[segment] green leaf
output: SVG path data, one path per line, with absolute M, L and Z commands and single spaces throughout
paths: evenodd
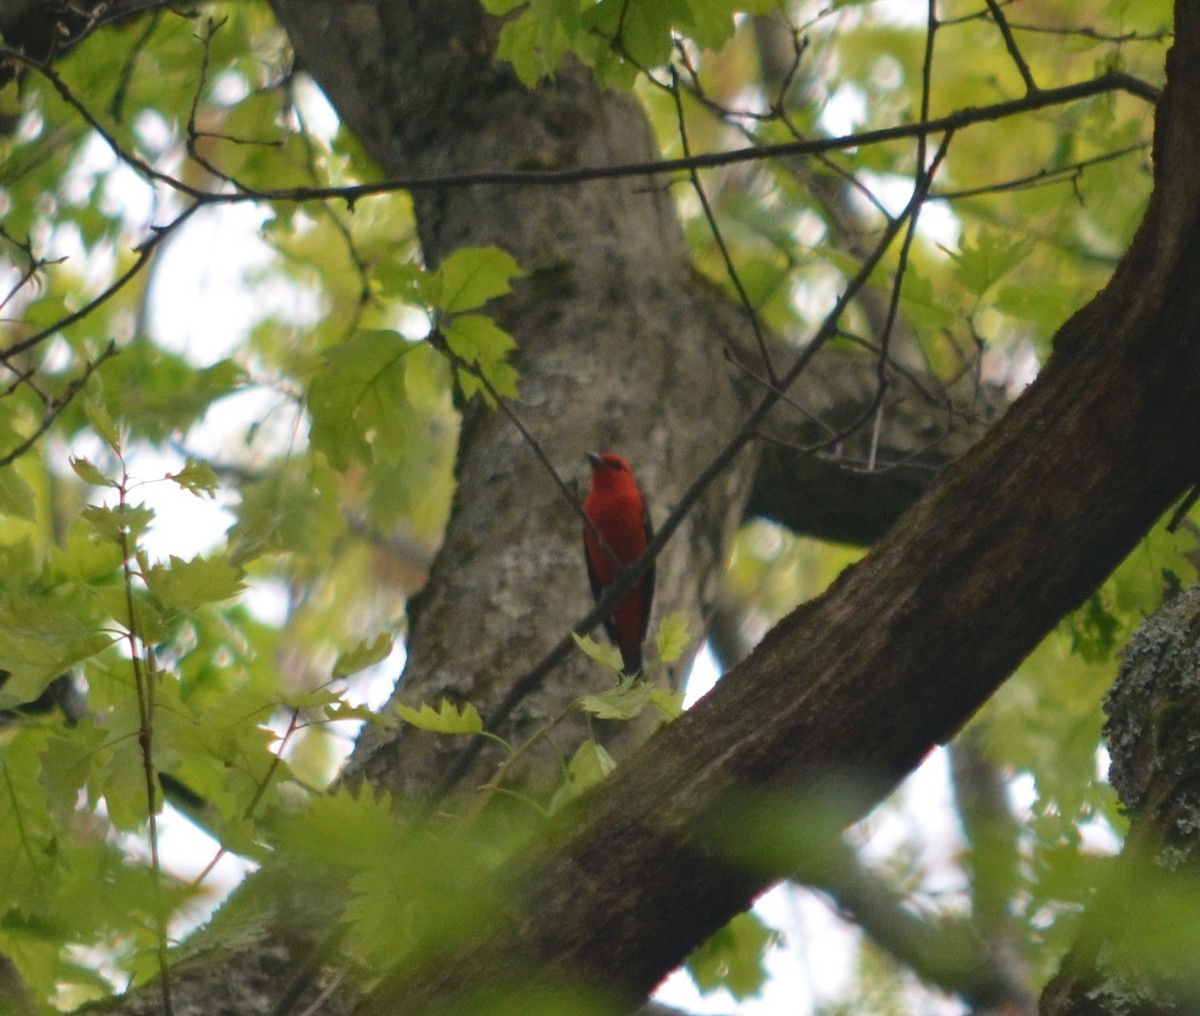
M 666 722 L 670 722 L 682 715 L 683 711 L 684 691 L 674 691 L 658 686 L 652 686 L 650 694 L 650 700 Z
M 134 544 L 146 530 L 154 518 L 154 511 L 142 505 L 127 505 L 101 506 L 89 505 L 82 510 L 81 516 L 102 538 L 116 544 L 121 545 L 125 539 Z
M 600 782 L 615 770 L 616 762 L 603 746 L 591 738 L 582 743 L 569 764 L 567 778 L 569 782 L 579 793 Z
M 587 790 L 607 777 L 616 767 L 616 762 L 603 746 L 594 740 L 589 738 L 580 745 L 567 767 L 566 780 L 556 793 L 549 806 L 549 811 L 553 814 Z
M 511 255 L 496 246 L 472 248 L 460 248 L 444 260 L 435 274 L 430 291 L 432 304 L 447 313 L 456 314 L 479 308 L 491 299 L 511 292 L 511 280 L 525 274 Z
M 143 641 L 151 644 L 166 640 L 171 636 L 168 620 L 161 601 L 140 587 L 135 587 L 132 596 L 134 613 L 132 627 Z M 128 608 L 130 604 L 123 586 L 114 584 L 91 592 L 91 606 L 102 611 L 124 629 L 129 630 L 131 625 Z
M 20 519 L 31 520 L 35 519 L 36 509 L 33 491 L 12 465 L 0 469 L 0 513 Z
M 935 291 L 931 281 L 914 267 L 906 272 L 901 297 L 901 306 L 908 319 L 923 332 L 936 333 L 953 325 L 956 320 L 956 314 Z
M 0 755 L 0 785 L 5 790 L 0 796 L 0 854 L 4 859 L 4 878 L 0 879 L 0 906 L 3 910 L 5 926 L 9 925 L 16 911 L 36 912 L 43 903 L 57 871 L 52 843 L 54 833 L 44 788 L 38 778 L 38 758 L 50 736 L 48 731 L 22 731 L 17 737 L 6 743 Z
M 499 16 L 507 14 L 519 7 L 523 6 L 528 0 L 482 0 L 482 5 L 489 14 Z
M 618 648 L 608 643 L 600 643 L 589 636 L 572 633 L 572 637 L 578 648 L 594 661 L 619 674 L 623 673 L 623 662 Z
M 286 690 L 281 696 L 281 703 L 289 709 L 302 710 L 309 710 L 337 703 L 342 699 L 340 693 L 326 684 L 312 689 Z
M 371 641 L 363 640 L 352 650 L 340 654 L 335 662 L 332 673 L 334 678 L 342 678 L 363 670 L 385 659 L 392 653 L 394 638 L 390 633 L 381 633 Z
M 385 792 L 377 794 L 370 784 L 363 783 L 357 794 L 342 786 L 335 793 L 314 798 L 307 809 L 287 817 L 276 833 L 277 846 L 295 856 L 303 857 L 344 870 L 352 870 L 369 864 L 372 860 L 395 853 L 402 838 L 402 832 L 394 817 L 390 795 Z M 354 850 L 347 850 L 347 844 L 354 844 Z
M 174 482 L 184 489 L 189 491 L 198 497 L 209 496 L 214 496 L 220 484 L 218 476 L 207 462 L 188 456 L 186 460 L 184 469 L 172 474 L 167 474 L 165 478 Z
M 218 602 L 237 595 L 244 587 L 242 580 L 244 573 L 242 569 L 231 564 L 224 555 L 217 554 L 209 558 L 199 556 L 186 561 L 174 555 L 170 556 L 168 565 L 154 565 L 143 575 L 148 587 L 166 606 L 185 612 L 190 611 L 203 604 Z
M 53 584 L 62 584 L 74 582 L 90 583 L 103 582 L 113 577 L 122 560 L 120 547 L 107 539 L 101 539 L 93 526 L 83 519 L 77 519 L 68 529 L 58 545 L 51 547 L 45 573 L 46 582 Z
M 590 28 L 606 38 L 615 38 L 619 29 L 621 49 L 637 67 L 651 68 L 665 63 L 671 54 L 673 24 L 684 23 L 690 21 L 690 12 L 685 0 L 634 0 L 628 3 L 604 0 L 587 10 L 587 20 Z
M 578 32 L 577 24 L 580 20 L 577 5 L 560 3 L 555 0 L 530 0 L 524 12 L 506 19 L 501 29 L 496 52 L 496 59 L 510 64 L 521 83 L 531 89 L 540 81 L 554 74 L 569 49 L 583 41 Z M 519 6 L 508 0 L 489 0 L 489 5 L 494 7 Z
M 231 563 L 241 566 L 266 553 L 297 553 L 313 563 L 326 560 L 331 546 L 346 531 L 346 519 L 339 506 L 337 476 L 324 458 L 310 457 L 307 463 L 302 462 L 270 472 L 261 479 L 244 485 L 241 490 L 242 499 L 235 511 L 238 521 L 229 533 Z
M 973 242 L 964 240 L 958 253 L 949 252 L 956 263 L 955 276 L 961 285 L 975 296 L 981 296 L 995 283 L 1011 271 L 1034 250 L 1034 241 L 1026 236 L 1010 240 L 1008 235 L 983 227 L 977 233 Z
M 94 486 L 116 486 L 115 481 L 105 475 L 89 459 L 82 457 L 71 457 L 69 461 L 72 469 L 84 481 Z
M 676 27 L 690 35 L 699 46 L 711 50 L 716 50 L 728 40 L 732 34 L 735 26 L 735 6 L 737 11 L 745 11 L 748 5 L 742 1 L 735 4 L 710 0 L 690 0 L 687 4 L 687 21 L 677 22 Z
M 134 436 L 144 436 L 155 442 L 167 441 L 173 434 L 185 432 L 208 411 L 212 403 L 237 391 L 247 380 L 245 371 L 232 360 L 225 359 L 199 369 L 184 356 L 164 350 L 145 339 L 138 339 L 123 348 L 120 355 L 104 365 L 107 404 Z M 93 427 L 117 453 L 120 448 L 119 434 L 103 406 L 87 409 L 88 418 Z
M 482 315 L 462 315 L 456 317 L 443 327 L 442 332 L 449 347 L 456 356 L 466 363 L 477 368 L 498 396 L 511 399 L 518 399 L 517 372 L 507 359 L 510 352 L 516 348 L 516 341 L 489 318 Z M 460 369 L 456 374 L 465 398 L 469 398 L 477 392 L 481 393 L 490 406 L 494 401 L 491 393 L 472 372 Z
M 0 668 L 10 672 L 11 677 L 0 692 L 0 703 L 7 706 L 36 698 L 49 681 L 80 661 L 101 651 L 112 642 L 112 635 L 94 630 L 69 611 L 44 596 L 26 594 L 0 596 Z
M 387 969 L 398 957 L 414 958 L 413 945 L 421 956 L 453 952 L 495 918 L 502 894 L 495 891 L 495 870 L 510 851 L 510 837 L 485 823 L 466 829 L 460 827 L 456 835 L 412 835 L 413 829 L 399 830 L 364 857 L 358 850 L 358 868 L 346 882 L 351 894 L 343 916 L 349 954 L 368 960 L 376 969 Z M 481 1010 L 468 1004 L 469 1012 L 531 1016 L 557 1016 L 585 1011 L 573 1006 L 531 1012 L 528 1006 L 495 1006 L 494 999 Z
M 759 992 L 766 980 L 764 961 L 765 953 L 778 939 L 778 934 L 767 927 L 758 916 L 752 913 L 744 913 L 737 916 L 692 953 L 685 965 L 700 991 L 705 994 L 724 987 L 739 1001 Z
M 1001 312 L 1033 323 L 1045 338 L 1053 335 L 1070 314 L 1073 307 L 1077 306 L 1075 293 L 1063 286 L 1058 285 L 1053 278 L 1044 278 L 1035 284 L 1002 286 L 996 294 L 993 306 Z
M 324 714 L 329 721 L 346 720 L 362 721 L 381 728 L 389 728 L 397 725 L 388 717 L 380 714 L 366 704 L 352 705 L 340 700 L 335 704 L 325 705 Z
M 100 436 L 114 453 L 119 455 L 121 448 L 121 438 L 117 427 L 105 406 L 96 399 L 88 399 L 85 404 L 85 414 L 95 433 Z
M 686 612 L 681 610 L 670 614 L 660 622 L 656 638 L 657 659 L 664 664 L 669 664 L 679 659 L 689 643 L 689 637 Z
M 343 473 L 355 461 L 370 465 L 376 453 L 394 461 L 403 451 L 413 422 L 405 385 L 405 356 L 414 347 L 392 330 L 367 330 L 325 352 L 326 367 L 313 379 L 309 393 L 309 409 L 312 422 L 311 440 L 314 447 L 324 452 L 335 469 Z
M 419 710 L 397 703 L 394 709 L 402 719 L 411 725 L 423 730 L 450 735 L 479 733 L 483 731 L 482 719 L 474 705 L 467 703 L 461 711 L 444 698 L 440 710 L 435 710 L 426 703 L 422 703 Z
M 1118 638 L 1123 635 L 1128 638 L 1128 632 L 1123 632 L 1120 621 L 1109 608 L 1104 593 L 1108 591 L 1105 586 L 1090 596 L 1083 606 L 1067 617 L 1062 623 L 1064 630 L 1070 633 L 1072 651 L 1089 663 L 1101 663 L 1115 656 L 1119 648 Z
M 32 583 L 39 583 L 44 572 L 40 554 L 36 552 L 32 542 L 28 537 L 22 537 L 7 545 L 0 540 L 0 589 L 19 591 L 27 590 Z M 52 548 L 51 555 L 57 548 Z
M 624 677 L 616 687 L 598 695 L 585 696 L 580 699 L 580 705 L 583 710 L 601 719 L 612 720 L 630 720 L 641 714 L 650 699 L 651 686 L 636 677 Z
M 394 254 L 385 258 L 375 266 L 372 281 L 381 297 L 397 300 L 408 305 L 421 306 L 424 301 L 424 291 L 433 284 L 429 281 L 429 274 L 411 261 Z
M 48 805 L 56 811 L 60 821 L 67 822 L 78 805 L 79 793 L 89 778 L 106 736 L 102 729 L 84 723 L 63 733 L 55 733 L 39 756 L 40 768 L 40 780 L 46 793 Z

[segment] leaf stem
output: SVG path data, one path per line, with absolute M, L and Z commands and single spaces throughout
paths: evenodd
M 139 710 L 138 740 L 141 753 L 146 792 L 151 869 L 155 885 L 161 889 L 163 879 L 159 853 L 157 817 L 158 802 L 156 772 L 153 760 L 153 726 L 157 673 L 152 652 L 146 651 L 144 660 L 140 649 L 144 644 L 138 632 L 133 585 L 134 575 L 133 563 L 137 555 L 136 549 L 131 546 L 129 526 L 123 521 L 119 524 L 119 538 L 122 555 L 122 571 L 127 621 L 125 635 L 129 648 Z M 169 966 L 166 908 L 159 905 L 155 911 L 158 964 L 163 1016 L 173 1016 Z M 130 479 L 120 448 L 116 450 L 121 463 L 121 480 L 117 487 L 120 508 L 123 513 L 126 508 Z

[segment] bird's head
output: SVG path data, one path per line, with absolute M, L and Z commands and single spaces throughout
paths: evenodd
M 587 457 L 591 467 L 591 490 L 596 491 L 604 491 L 637 492 L 637 484 L 631 467 L 624 457 L 612 451 L 588 452 Z
M 619 454 L 611 451 L 600 452 L 588 451 L 586 456 L 592 467 L 593 475 L 598 472 L 611 470 L 617 472 L 621 472 L 632 475 L 632 470 L 627 460 Z

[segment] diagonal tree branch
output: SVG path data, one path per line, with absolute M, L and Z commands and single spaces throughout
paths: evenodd
M 1038 87 L 1033 77 L 1029 66 L 1016 42 L 1011 29 L 1000 5 L 996 0 L 986 0 L 989 12 L 1001 34 L 1006 48 L 1022 79 L 1028 93 L 1038 92 Z

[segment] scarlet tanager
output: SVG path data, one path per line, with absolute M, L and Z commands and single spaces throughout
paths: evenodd
M 591 488 L 582 506 L 586 518 L 583 534 L 586 563 L 593 597 L 598 601 L 623 568 L 633 562 L 649 544 L 653 534 L 647 507 L 628 462 L 620 454 L 587 452 L 591 468 Z M 639 579 L 632 589 L 619 599 L 612 612 L 603 622 L 607 634 L 620 651 L 625 673 L 632 676 L 642 670 L 642 645 L 647 631 L 654 589 L 654 569 L 653 564 Z

